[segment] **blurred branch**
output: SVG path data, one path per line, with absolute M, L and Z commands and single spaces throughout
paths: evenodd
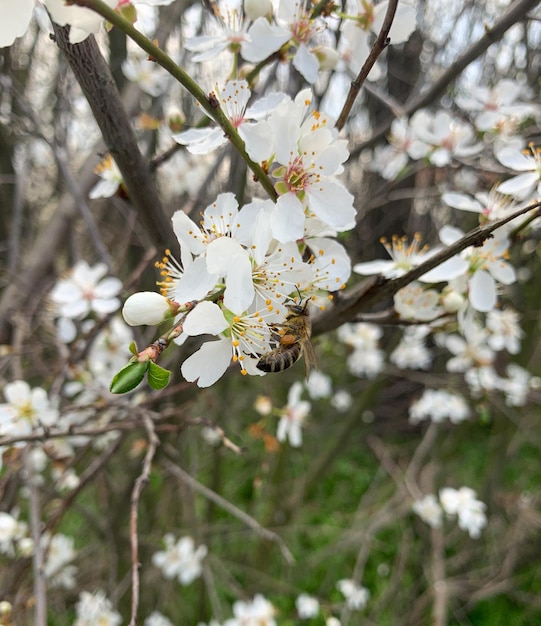
M 343 128 L 350 112 L 364 82 L 377 60 L 389 43 L 389 33 L 397 8 L 398 0 L 390 0 L 386 12 L 383 24 L 366 60 L 363 65 L 356 79 L 352 83 L 345 103 L 335 125 L 339 131 Z
M 29 491 L 30 511 L 30 522 L 33 545 L 32 559 L 33 571 L 34 597 L 35 606 L 34 609 L 35 626 L 47 626 L 47 604 L 44 549 L 42 539 L 42 527 L 41 516 L 40 495 L 38 486 L 36 482 L 37 477 L 30 456 L 31 450 L 31 446 L 26 446 L 23 453 L 25 462 L 26 478 L 26 485 Z
M 447 621 L 449 594 L 449 590 L 445 573 L 445 540 L 444 533 L 442 528 L 431 528 L 431 543 L 432 577 L 433 609 L 432 607 L 433 626 L 447 626 Z
M 132 493 L 130 503 L 130 539 L 132 563 L 132 585 L 131 618 L 128 626 L 136 626 L 139 601 L 139 588 L 140 584 L 139 573 L 140 564 L 139 561 L 138 538 L 138 506 L 141 493 L 144 487 L 149 481 L 152 463 L 159 441 L 154 429 L 154 424 L 148 415 L 144 415 L 143 419 L 148 439 L 148 447 L 144 458 L 142 471 L 135 483 Z
M 277 543 L 284 558 L 289 565 L 295 564 L 295 559 L 281 537 L 275 533 L 263 527 L 253 518 L 218 494 L 208 488 L 199 482 L 185 471 L 167 459 L 162 459 L 162 463 L 168 472 L 217 505 L 238 519 L 245 524 L 259 536 L 272 542 Z M 178 453 L 171 446 L 167 445 L 165 450 L 170 454 L 176 455 Z
M 426 91 L 405 105 L 404 110 L 405 115 L 410 116 L 416 111 L 430 104 L 438 97 L 444 93 L 446 88 L 461 74 L 465 68 L 478 58 L 494 43 L 498 42 L 505 32 L 520 20 L 524 19 L 528 12 L 533 9 L 539 4 L 539 0 L 518 0 L 511 5 L 498 22 L 491 28 L 485 25 L 485 34 L 475 43 L 446 70 L 441 75 Z M 350 158 L 356 156 L 362 151 L 372 146 L 378 141 L 386 136 L 390 129 L 392 120 L 387 122 L 373 132 L 370 138 L 357 145 L 351 152 Z
M 60 27 L 53 22 L 57 44 L 64 54 L 90 106 L 108 149 L 119 167 L 130 198 L 153 242 L 160 249 L 166 247 L 172 238 L 172 231 L 169 221 L 165 215 L 148 166 L 139 149 L 134 131 L 124 108 L 109 67 L 100 52 L 94 37 L 90 36 L 76 46 L 69 42 L 69 27 Z

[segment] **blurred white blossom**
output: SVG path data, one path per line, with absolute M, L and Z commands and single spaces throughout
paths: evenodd
M 208 552 L 206 546 L 202 545 L 195 548 L 194 540 L 188 536 L 180 538 L 177 542 L 172 534 L 166 534 L 164 538 L 165 550 L 156 552 L 152 558 L 153 565 L 161 570 L 165 578 L 169 579 L 176 578 L 183 585 L 187 585 L 200 576 L 202 572 L 202 561 Z
M 105 595 L 103 591 L 99 590 L 93 593 L 82 591 L 79 595 L 79 600 L 76 606 L 76 612 L 77 618 L 72 626 L 119 626 L 122 621 L 121 615 L 115 611 L 111 602 Z

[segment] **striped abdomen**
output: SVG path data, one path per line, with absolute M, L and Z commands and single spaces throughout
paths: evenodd
M 300 358 L 302 351 L 302 346 L 300 342 L 296 342 L 287 346 L 279 346 L 268 353 L 262 356 L 257 364 L 257 368 L 265 372 L 272 373 L 284 371 L 293 365 Z

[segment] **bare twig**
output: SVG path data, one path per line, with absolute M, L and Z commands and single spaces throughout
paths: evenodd
M 295 559 L 281 537 L 275 533 L 262 526 L 252 517 L 231 503 L 221 496 L 199 482 L 185 471 L 167 459 L 161 461 L 168 472 L 217 505 L 238 519 L 245 524 L 259 536 L 277 544 L 286 562 L 291 566 L 295 561 Z M 176 451 L 167 446 L 166 451 L 175 455 Z
M 432 566 L 432 579 L 433 606 L 432 608 L 433 626 L 447 626 L 447 620 L 449 596 L 449 590 L 445 570 L 445 557 L 444 550 L 445 546 L 444 537 L 444 533 L 442 528 L 431 528 Z
M 131 617 L 129 626 L 136 626 L 137 615 L 139 600 L 139 568 L 140 566 L 138 552 L 138 506 L 141 493 L 144 487 L 148 482 L 150 476 L 152 461 L 154 457 L 159 441 L 154 429 L 154 425 L 148 415 L 144 415 L 143 419 L 148 438 L 148 447 L 144 458 L 142 472 L 135 482 L 130 503 L 130 539 L 132 563 L 132 584 Z
M 42 529 L 40 500 L 39 491 L 36 481 L 36 476 L 30 458 L 31 446 L 26 446 L 24 453 L 26 472 L 26 481 L 30 496 L 30 521 L 33 544 L 33 553 L 32 558 L 34 581 L 34 596 L 35 606 L 34 610 L 35 626 L 47 626 L 47 604 L 45 568 L 43 543 L 41 539 Z
M 390 0 L 388 5 L 383 24 L 374 44 L 356 79 L 352 83 L 347 97 L 341 112 L 335 125 L 338 130 L 342 129 L 364 82 L 377 60 L 389 43 L 388 36 L 396 11 L 398 0 Z

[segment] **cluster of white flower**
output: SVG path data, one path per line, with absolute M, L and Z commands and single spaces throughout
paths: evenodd
M 93 314 L 100 318 L 117 311 L 120 307 L 120 301 L 117 297 L 122 287 L 121 281 L 114 277 L 105 277 L 108 271 L 107 266 L 103 263 L 99 263 L 91 267 L 85 260 L 76 263 L 66 276 L 57 281 L 50 295 L 52 301 L 56 309 L 55 313 L 58 320 L 59 339 L 66 343 L 73 341 L 77 335 L 77 329 L 73 320 L 82 320 Z
M 347 365 L 350 372 L 357 376 L 365 376 L 369 378 L 375 378 L 382 370 L 384 366 L 384 353 L 379 346 L 379 341 L 383 334 L 382 329 L 376 325 L 364 323 L 352 324 L 348 323 L 341 326 L 338 330 L 338 339 L 353 349 L 347 360 Z
M 12 515 L 6 512 L 0 512 L 0 554 L 4 554 L 10 556 L 15 556 L 17 552 L 21 552 L 20 544 L 27 538 L 27 527 L 26 523 L 19 521 L 16 515 Z
M 461 395 L 443 390 L 426 389 L 421 397 L 410 406 L 409 414 L 411 423 L 417 423 L 425 419 L 429 418 L 435 423 L 439 423 L 443 421 L 447 418 L 453 423 L 458 423 L 468 418 L 470 414 L 469 407 Z
M 471 538 L 478 539 L 482 530 L 487 525 L 487 519 L 485 513 L 486 505 L 477 499 L 475 491 L 467 487 L 461 487 L 460 489 L 448 488 L 441 489 L 439 493 L 439 502 L 434 494 L 429 494 L 413 503 L 412 509 L 421 519 L 435 529 L 442 526 L 444 512 L 450 517 L 457 517 L 459 526 L 463 530 L 467 531 Z
M 353 198 L 336 178 L 349 154 L 344 141 L 339 139 L 330 118 L 309 109 L 311 98 L 310 90 L 302 91 L 294 101 L 284 95 L 276 98 L 271 113 L 253 124 L 241 124 L 249 90 L 246 81 L 233 81 L 220 93 L 236 126 L 243 132 L 248 153 L 259 161 L 265 161 L 274 180 L 278 196 L 276 204 L 269 200 L 255 200 L 239 209 L 234 194 L 222 193 L 204 212 L 201 224 L 197 225 L 181 210 L 172 217 L 174 231 L 180 243 L 182 266 L 172 259 L 162 262 L 162 299 L 151 293 L 135 294 L 124 303 L 123 316 L 128 323 L 155 323 L 168 314 L 171 304 L 199 303 L 185 317 L 181 335 L 174 340 L 180 344 L 189 336 L 212 334 L 218 337 L 217 341 L 206 342 L 181 365 L 184 377 L 202 387 L 210 386 L 221 377 L 233 359 L 239 363 L 243 374 L 263 375 L 258 365 L 261 355 L 270 352 L 276 337 L 275 326 L 283 323 L 288 311 L 287 304 L 298 296 L 314 307 L 323 308 L 330 292 L 340 290 L 349 278 L 351 266 L 346 250 L 332 237 L 354 225 Z M 201 151 L 223 141 L 222 132 L 215 136 L 213 130 L 194 135 L 195 131 L 188 131 L 176 137 Z M 266 103 L 258 112 L 259 117 L 267 107 Z
M 43 429 L 57 424 L 59 417 L 59 412 L 50 402 L 45 390 L 38 387 L 32 389 L 26 381 L 15 381 L 4 386 L 4 396 L 7 402 L 0 405 L 0 436 L 23 437 L 35 432 L 43 433 Z
M 194 53 L 192 61 L 201 62 L 213 59 L 226 51 L 251 63 L 257 63 L 280 51 L 283 61 L 289 61 L 308 83 L 312 84 L 317 81 L 320 72 L 335 68 L 341 56 L 353 72 L 358 73 L 370 50 L 369 41 L 371 34 L 379 32 L 388 6 L 387 1 L 376 4 L 370 0 L 352 2 L 347 13 L 341 13 L 343 38 L 340 49 L 336 51 L 336 20 L 316 15 L 295 0 L 281 0 L 276 6 L 268 0 L 260 2 L 246 0 L 241 8 L 236 2 L 223 2 L 216 6 L 216 19 L 213 24 L 208 24 L 208 34 L 194 36 L 186 41 L 186 48 Z M 416 27 L 415 6 L 407 0 L 401 0 L 390 34 L 391 43 L 401 43 L 407 40 Z M 372 70 L 370 78 L 376 80 L 380 73 L 377 67 Z
M 338 581 L 336 586 L 345 597 L 348 608 L 352 610 L 360 610 L 364 609 L 370 597 L 370 592 L 364 587 L 360 585 L 353 579 L 343 579 Z

